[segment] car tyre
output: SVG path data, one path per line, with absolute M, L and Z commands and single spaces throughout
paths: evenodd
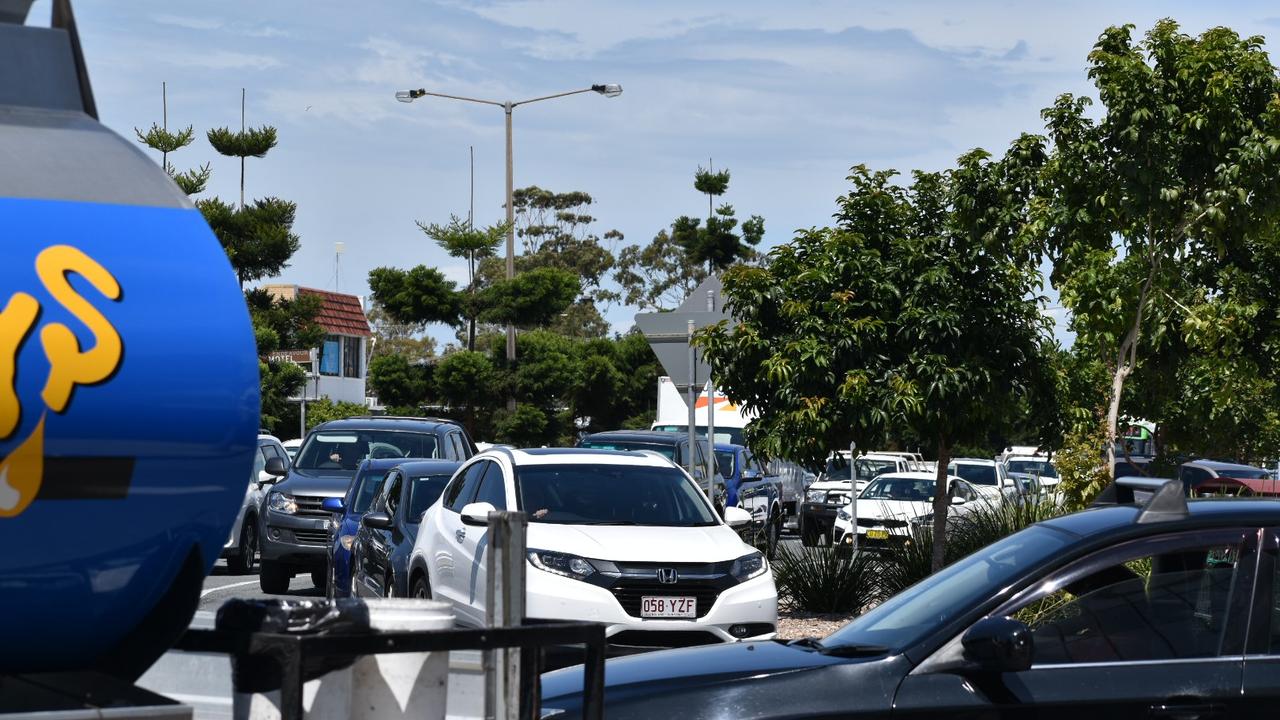
M 411 593 L 411 597 L 418 599 L 429 600 L 433 598 L 428 580 L 425 575 L 421 575 L 414 581 Z
M 775 559 L 780 540 L 782 522 L 780 516 L 775 512 L 770 518 L 766 528 L 765 551 L 766 556 L 769 561 L 773 561 Z
M 819 533 L 815 530 L 807 523 L 802 523 L 801 530 L 801 538 L 803 547 L 814 547 L 818 545 Z
M 243 521 L 239 540 L 239 551 L 227 559 L 228 571 L 232 574 L 242 575 L 250 573 L 256 564 L 257 552 L 257 542 L 256 519 L 248 517 Z
M 269 594 L 283 594 L 287 593 L 293 574 L 287 566 L 277 563 L 264 560 L 260 566 L 260 587 L 263 592 Z

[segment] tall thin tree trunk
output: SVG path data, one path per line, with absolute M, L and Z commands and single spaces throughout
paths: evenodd
M 1153 263 L 1140 293 L 1133 322 L 1120 345 L 1117 353 L 1115 370 L 1112 378 L 1107 420 L 1106 454 L 1108 475 L 1113 475 L 1115 464 L 1115 446 L 1118 434 L 1118 416 L 1124 383 L 1136 366 L 1138 343 L 1140 339 L 1143 315 L 1157 268 Z
M 935 573 L 944 567 L 947 515 L 950 505 L 950 499 L 948 491 L 948 467 L 950 459 L 950 447 L 945 437 L 940 434 L 937 440 L 937 465 L 933 503 L 932 548 L 931 570 Z

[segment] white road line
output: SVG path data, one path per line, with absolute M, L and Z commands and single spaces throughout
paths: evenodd
M 232 588 L 247 586 L 252 585 L 256 585 L 260 582 L 257 580 L 252 580 L 230 584 L 204 590 L 201 594 L 201 599 L 213 593 Z

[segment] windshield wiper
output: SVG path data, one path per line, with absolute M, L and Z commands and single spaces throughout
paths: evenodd
M 880 655 L 888 652 L 889 648 L 885 646 L 865 644 L 854 644 L 834 646 L 824 645 L 818 638 L 807 637 L 787 642 L 788 646 L 802 647 L 813 650 L 827 656 L 838 657 L 858 657 Z
M 640 524 L 630 520 L 619 520 L 617 521 L 593 521 L 591 522 L 575 523 L 581 525 L 604 526 L 635 526 Z

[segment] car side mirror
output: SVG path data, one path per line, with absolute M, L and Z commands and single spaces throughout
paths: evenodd
M 345 510 L 344 498 L 340 497 L 330 497 L 324 499 L 321 504 L 321 508 L 326 511 L 333 513 L 343 513 Z
M 390 529 L 392 526 L 392 521 L 389 515 L 385 512 L 371 512 L 364 515 L 362 519 L 362 524 L 371 529 Z
M 966 498 L 957 496 L 951 498 L 951 505 L 955 506 L 964 504 L 967 502 Z
M 496 508 L 490 503 L 486 502 L 478 502 L 468 504 L 462 508 L 460 515 L 463 523 L 467 525 L 478 526 L 487 526 L 489 513 L 496 512 Z
M 277 456 L 273 456 L 266 461 L 264 469 L 267 474 L 277 477 L 281 477 L 287 475 L 288 469 L 283 459 Z
M 738 507 L 725 507 L 723 515 L 724 521 L 731 527 L 740 527 L 749 524 L 752 520 L 751 514 L 747 511 Z
M 1008 617 L 990 617 L 979 621 L 966 632 L 961 639 L 965 659 L 973 663 L 974 668 L 982 673 L 995 674 L 1024 671 L 1030 668 L 1034 657 L 1034 647 L 1032 633 L 1026 624 Z

